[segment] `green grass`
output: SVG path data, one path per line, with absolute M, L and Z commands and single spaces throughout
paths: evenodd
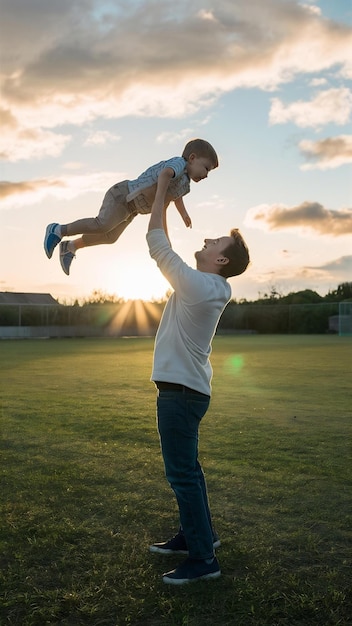
M 351 448 L 351 339 L 332 336 L 248 337 L 215 337 L 212 358 L 214 373 L 212 404 L 201 426 L 201 459 L 206 473 L 214 520 L 223 544 L 218 553 L 223 575 L 218 581 L 204 582 L 175 589 L 162 584 L 161 574 L 179 561 L 148 553 L 148 543 L 168 537 L 177 527 L 177 510 L 172 493 L 165 480 L 155 425 L 155 390 L 149 381 L 153 343 L 151 339 L 2 341 L 0 347 L 2 457 L 1 512 L 1 626 L 57 625 L 64 626 L 299 626 L 352 625 L 351 579 L 352 477 Z

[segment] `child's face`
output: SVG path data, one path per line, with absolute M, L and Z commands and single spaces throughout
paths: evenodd
M 203 157 L 199 157 L 193 153 L 189 156 L 187 163 L 187 172 L 191 180 L 198 182 L 208 176 L 209 171 L 215 168 L 209 158 Z

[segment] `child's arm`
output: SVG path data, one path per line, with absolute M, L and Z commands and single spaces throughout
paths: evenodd
M 192 228 L 192 224 L 191 219 L 185 207 L 182 197 L 178 197 L 174 202 L 176 207 L 184 222 L 186 226 Z

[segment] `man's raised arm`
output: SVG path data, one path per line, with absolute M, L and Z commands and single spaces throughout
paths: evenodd
M 166 221 L 166 216 L 165 199 L 168 187 L 171 179 L 174 175 L 173 169 L 169 168 L 165 168 L 160 173 L 158 179 L 157 188 L 154 201 L 152 207 L 148 230 L 149 231 L 157 229 L 163 229 L 168 237 Z

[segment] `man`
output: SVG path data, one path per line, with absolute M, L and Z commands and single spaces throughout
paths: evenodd
M 167 303 L 156 334 L 152 378 L 158 388 L 157 407 L 157 420 L 166 477 L 175 494 L 179 508 L 180 528 L 176 536 L 169 541 L 150 546 L 150 551 L 162 554 L 188 554 L 188 558 L 175 569 L 163 575 L 163 581 L 168 584 L 180 585 L 202 579 L 213 579 L 220 576 L 220 566 L 213 550 L 221 544 L 213 529 L 209 508 L 206 485 L 202 469 L 198 460 L 198 431 L 200 422 L 207 410 L 210 402 L 212 370 L 209 359 L 212 341 L 220 316 L 231 296 L 231 288 L 226 278 L 244 273 L 249 263 L 248 249 L 237 229 L 232 230 L 230 236 L 223 236 L 216 239 L 206 239 L 202 250 L 195 253 L 197 269 L 191 269 L 172 249 L 168 238 L 163 196 L 163 184 L 160 180 L 160 194 L 156 196 L 152 209 L 147 238 L 150 254 L 175 291 Z

